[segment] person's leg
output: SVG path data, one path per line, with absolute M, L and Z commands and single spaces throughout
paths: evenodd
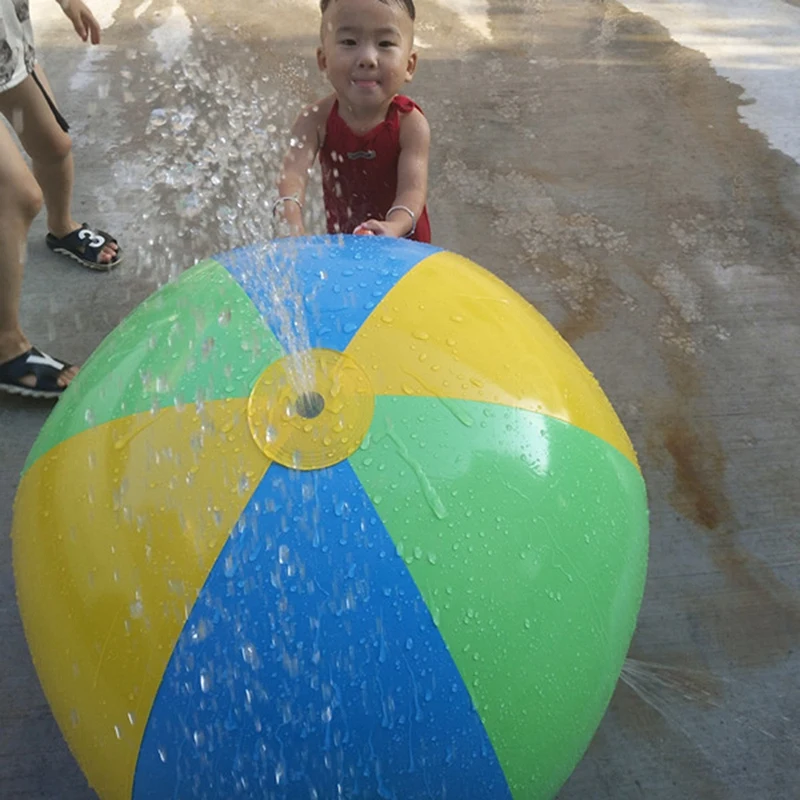
M 0 122 L 0 366 L 26 352 L 31 346 L 21 328 L 19 320 L 19 306 L 23 272 L 23 265 L 28 231 L 32 221 L 42 207 L 42 191 L 30 171 L 5 125 Z M 77 369 L 71 368 L 62 372 L 58 379 L 59 385 L 66 386 L 76 373 Z M 36 385 L 36 376 L 30 375 L 22 378 L 22 382 L 32 387 Z
M 47 213 L 48 231 L 60 239 L 81 227 L 71 216 L 72 191 L 74 171 L 70 136 L 61 129 L 41 90 L 30 75 L 17 86 L 0 95 L 0 110 L 10 121 L 32 161 L 34 174 L 43 194 Z M 119 248 L 110 242 L 104 247 L 100 257 L 101 263 L 109 263 Z M 52 98 L 52 93 L 41 66 L 36 65 L 36 74 Z

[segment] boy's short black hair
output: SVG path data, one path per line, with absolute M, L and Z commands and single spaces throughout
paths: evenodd
M 414 0 L 379 0 L 385 4 L 389 4 L 391 2 L 404 7 L 413 21 L 415 20 L 415 11 Z M 330 5 L 331 0 L 320 0 L 320 9 L 323 14 Z

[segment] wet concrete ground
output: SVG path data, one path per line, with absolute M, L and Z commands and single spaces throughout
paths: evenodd
M 795 798 L 800 780 L 800 365 L 800 167 L 739 121 L 740 90 L 715 74 L 703 56 L 673 43 L 659 24 L 609 1 L 488 0 L 488 24 L 460 17 L 443 3 L 419 3 L 420 68 L 411 92 L 430 118 L 433 134 L 430 207 L 435 242 L 483 264 L 518 290 L 552 321 L 595 373 L 632 436 L 648 483 L 651 512 L 651 557 L 646 594 L 625 675 L 590 749 L 559 797 L 572 798 L 693 798 L 735 800 Z M 247 241 L 263 230 L 283 132 L 299 106 L 324 90 L 313 63 L 318 18 L 313 3 L 217 4 L 123 1 L 105 35 L 107 49 L 89 56 L 66 24 L 45 23 L 38 29 L 40 54 L 75 136 L 77 217 L 117 233 L 128 253 L 124 266 L 110 275 L 91 274 L 48 253 L 43 218 L 36 220 L 30 242 L 23 305 L 25 328 L 34 342 L 63 357 L 84 360 L 115 325 L 156 287 L 196 259 Z M 30 662 L 14 598 L 10 543 L 11 505 L 23 463 L 50 407 L 0 398 L 0 797 L 87 800 L 93 797 L 50 716 Z

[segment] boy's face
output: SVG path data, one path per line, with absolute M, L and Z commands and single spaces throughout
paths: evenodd
M 395 95 L 412 78 L 416 65 L 417 57 L 413 50 L 413 22 L 402 5 L 392 2 L 384 3 L 379 0 L 332 0 L 323 16 L 321 34 L 322 42 L 317 54 L 319 68 L 324 71 L 340 99 L 356 110 L 377 110 Z

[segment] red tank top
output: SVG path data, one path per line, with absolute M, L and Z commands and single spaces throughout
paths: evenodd
M 363 135 L 355 134 L 338 114 L 338 98 L 334 103 L 327 120 L 325 138 L 319 154 L 328 233 L 352 233 L 357 226 L 371 218 L 383 221 L 396 196 L 399 157 L 400 115 L 420 108 L 410 99 L 399 94 L 391 102 L 385 120 Z M 427 208 L 423 208 L 412 239 L 424 242 L 432 241 Z

